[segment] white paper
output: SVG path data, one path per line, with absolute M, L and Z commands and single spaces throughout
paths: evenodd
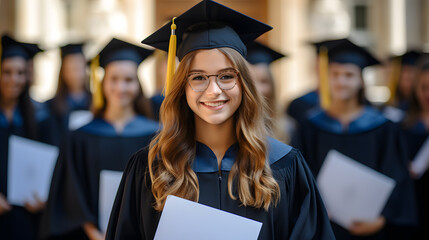
M 334 150 L 330 150 L 320 171 L 317 179 L 321 195 L 332 221 L 347 229 L 349 228 L 353 221 L 374 221 L 381 213 L 395 186 L 395 181 L 388 177 Z
M 262 223 L 236 215 L 210 207 L 174 196 L 170 195 L 167 199 L 157 229 L 154 240 L 199 240 L 203 239 L 208 240 L 248 240 L 257 239 L 262 225 Z
M 417 176 L 417 178 L 420 178 L 425 172 L 428 168 L 429 166 L 429 136 L 422 145 L 419 150 L 412 162 L 410 167 L 412 172 L 414 172 Z
M 76 110 L 78 111 L 74 111 L 69 114 L 69 130 L 72 131 L 77 129 L 85 125 L 90 122 L 93 118 L 93 114 L 89 111 L 85 110 Z
M 119 171 L 103 170 L 100 173 L 99 197 L 99 222 L 100 230 L 105 233 L 106 232 L 109 219 L 118 188 L 122 177 L 122 172 Z
M 19 206 L 24 206 L 25 202 L 34 202 L 34 194 L 37 194 L 38 198 L 43 201 L 47 201 L 52 177 L 59 151 L 57 147 L 49 145 L 28 139 L 12 135 L 9 139 L 8 174 L 8 194 L 7 198 L 9 203 Z

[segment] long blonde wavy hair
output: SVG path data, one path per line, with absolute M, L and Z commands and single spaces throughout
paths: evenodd
M 198 202 L 199 193 L 199 185 L 196 173 L 191 169 L 196 150 L 194 114 L 187 104 L 185 93 L 187 78 L 191 63 L 198 50 L 188 53 L 182 60 L 177 69 L 171 89 L 163 102 L 160 111 L 160 118 L 163 128 L 151 142 L 148 158 L 149 171 L 153 194 L 155 199 L 155 209 L 162 211 L 167 195 L 173 195 Z M 233 200 L 238 199 L 233 192 L 233 184 L 237 185 L 238 198 L 244 206 L 250 206 L 267 210 L 271 204 L 276 204 L 281 196 L 278 184 L 273 177 L 268 159 L 268 152 L 266 140 L 267 134 L 265 127 L 265 102 L 258 92 L 251 77 L 247 63 L 239 53 L 230 48 L 216 48 L 226 56 L 239 72 L 239 83 L 242 87 L 242 103 L 234 114 L 235 124 L 235 131 L 239 148 L 236 160 L 231 169 L 228 179 L 228 193 Z

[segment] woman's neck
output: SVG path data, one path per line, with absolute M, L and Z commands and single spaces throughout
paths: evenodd
M 117 133 L 122 133 L 127 123 L 136 116 L 136 114 L 132 106 L 126 107 L 125 108 L 119 107 L 110 106 L 108 105 L 104 113 L 104 119 L 108 122 L 112 124 L 115 129 Z
M 8 121 L 9 122 L 11 122 L 13 119 L 14 111 L 18 103 L 18 100 L 16 99 L 6 99 L 2 98 L 0 102 L 0 108 Z
M 231 145 L 232 145 L 237 141 L 235 133 L 235 127 L 234 120 L 235 119 L 231 118 L 223 123 L 218 125 L 210 124 L 201 119 L 195 119 L 196 131 L 196 140 L 208 146 L 215 154 L 217 158 L 219 166 L 225 153 Z M 196 118 L 200 118 L 197 115 Z
M 357 99 L 352 99 L 354 100 L 334 101 L 332 102 L 331 107 L 327 110 L 328 114 L 337 119 L 338 119 L 343 126 L 348 126 L 350 122 L 354 120 L 361 111 L 363 107 L 363 106 L 358 103 Z

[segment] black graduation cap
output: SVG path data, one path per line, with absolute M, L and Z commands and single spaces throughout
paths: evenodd
M 285 55 L 281 53 L 276 51 L 269 47 L 259 42 L 255 41 L 248 44 L 247 45 L 247 54 L 246 59 L 249 63 L 254 64 L 264 63 L 269 64 L 278 59 L 285 57 Z
M 104 68 L 108 63 L 115 61 L 125 60 L 129 60 L 134 62 L 138 65 L 145 59 L 153 53 L 154 51 L 117 39 L 113 38 L 101 51 L 99 54 L 99 62 L 100 66 Z
M 14 57 L 22 57 L 27 60 L 31 59 L 32 58 L 39 52 L 43 51 L 43 50 L 39 48 L 37 44 L 19 42 L 14 39 L 8 35 L 6 34 L 2 36 L 1 41 L 1 59 L 3 60 L 7 58 Z
M 272 27 L 232 9 L 213 1 L 205 0 L 199 3 L 175 19 L 174 22 L 178 28 L 174 31 L 177 36 L 177 56 L 180 60 L 188 53 L 194 50 L 203 49 L 209 49 L 223 47 L 228 47 L 237 50 L 242 56 L 246 57 L 246 48 L 245 44 L 252 41 L 264 33 L 272 29 Z M 171 31 L 170 27 L 173 21 L 165 25 L 141 42 L 143 43 L 168 52 Z
M 326 51 L 327 49 L 328 51 L 333 47 L 338 44 L 346 40 L 347 39 L 343 38 L 341 39 L 334 39 L 326 40 L 315 42 L 310 42 L 310 44 L 314 46 L 317 54 L 321 54 L 320 53 L 322 47 L 326 47 Z
M 61 47 L 60 48 L 61 54 L 61 58 L 63 58 L 68 55 L 73 54 L 83 54 L 83 43 L 74 43 L 72 44 L 68 44 Z
M 417 62 L 422 55 L 423 55 L 422 52 L 420 52 L 415 50 L 412 50 L 408 51 L 399 57 L 401 57 L 401 65 L 410 65 L 412 66 L 417 64 Z
M 345 63 L 349 63 L 354 64 L 358 66 L 362 69 L 368 66 L 375 65 L 380 63 L 371 53 L 362 47 L 358 46 L 347 39 L 345 39 L 340 42 L 328 50 L 328 54 L 329 62 Z

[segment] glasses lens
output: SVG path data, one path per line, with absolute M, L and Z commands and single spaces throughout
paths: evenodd
M 236 72 L 231 70 L 232 71 L 226 71 L 219 74 L 217 79 L 219 87 L 222 89 L 227 90 L 232 89 L 236 84 L 236 83 L 238 76 Z
M 192 89 L 196 91 L 204 91 L 207 87 L 209 81 L 207 77 L 204 73 L 193 73 L 189 75 L 188 76 L 188 81 Z

